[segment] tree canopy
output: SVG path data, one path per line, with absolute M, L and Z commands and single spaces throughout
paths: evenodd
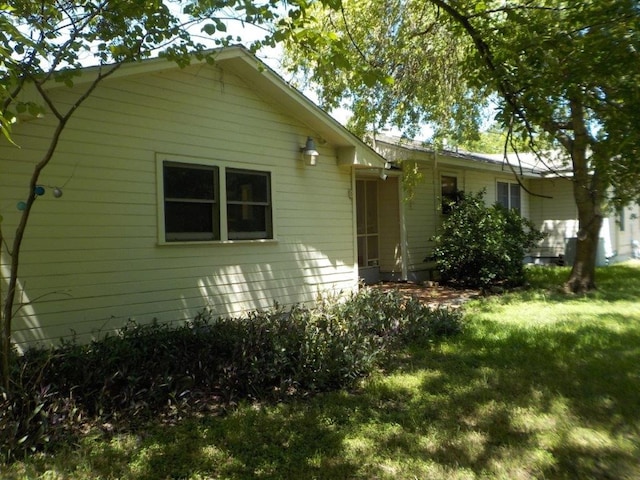
M 571 176 L 579 221 L 579 239 L 575 263 L 567 285 L 573 292 L 594 288 L 595 261 L 599 231 L 607 207 L 618 207 L 640 199 L 640 75 L 640 7 L 636 0 L 588 0 L 581 2 L 554 0 L 344 0 L 337 10 L 319 9 L 307 27 L 307 37 L 288 47 L 288 65 L 307 74 L 307 79 L 320 89 L 320 98 L 330 107 L 345 105 L 354 111 L 353 127 L 360 131 L 392 124 L 411 131 L 424 122 L 433 123 L 437 134 L 451 137 L 458 142 L 474 137 L 488 99 L 497 99 L 496 118 L 508 133 L 507 138 L 523 137 L 534 150 L 550 144 L 562 151 L 573 172 Z M 325 36 L 313 35 L 322 30 Z

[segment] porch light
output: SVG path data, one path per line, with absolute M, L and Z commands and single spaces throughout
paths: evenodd
M 316 165 L 319 154 L 316 148 L 314 140 L 310 137 L 308 137 L 305 146 L 300 149 L 303 160 L 307 165 L 314 166 Z

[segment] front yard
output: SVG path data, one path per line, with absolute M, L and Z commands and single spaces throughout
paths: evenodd
M 52 455 L 37 454 L 21 462 L 1 466 L 2 478 L 85 479 L 247 479 L 251 478 L 400 479 L 637 479 L 640 473 L 640 266 L 630 263 L 599 269 L 599 291 L 586 297 L 568 297 L 556 292 L 552 286 L 566 277 L 567 269 L 530 270 L 531 290 L 476 300 L 466 303 L 466 328 L 462 334 L 431 344 L 413 345 L 398 352 L 384 370 L 365 380 L 355 390 L 327 393 L 277 404 L 242 403 L 226 407 L 217 413 L 177 422 L 154 421 L 132 431 L 110 431 L 106 428 L 91 430 L 75 445 L 64 446 Z

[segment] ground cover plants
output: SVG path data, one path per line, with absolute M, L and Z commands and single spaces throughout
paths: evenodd
M 192 322 L 182 326 L 128 324 L 117 334 L 82 345 L 71 340 L 54 349 L 32 349 L 16 360 L 11 392 L 0 392 L 0 443 L 5 459 L 17 458 L 32 452 L 49 449 L 60 442 L 74 441 L 80 432 L 95 425 L 108 425 L 109 429 L 132 428 L 159 415 L 172 422 L 199 411 L 222 408 L 240 401 L 273 401 L 351 387 L 360 379 L 371 374 L 397 346 L 418 339 L 429 341 L 461 329 L 461 313 L 445 309 L 431 309 L 393 292 L 363 289 L 347 298 L 322 299 L 312 308 L 299 305 L 287 308 L 276 306 L 269 311 L 253 312 L 242 318 L 214 318 L 205 310 Z
M 149 421 L 132 430 L 106 432 L 96 427 L 51 454 L 41 453 L 1 467 L 7 479 L 112 479 L 139 480 L 165 478 L 204 479 L 299 478 L 352 479 L 628 479 L 640 478 L 640 410 L 637 397 L 640 390 L 640 265 L 628 263 L 598 269 L 599 290 L 587 295 L 566 295 L 561 288 L 568 268 L 536 268 L 525 271 L 531 288 L 466 303 L 463 333 L 434 342 L 399 343 L 374 374 L 351 383 L 351 387 L 275 402 L 244 401 L 218 412 L 191 416 L 175 422 Z

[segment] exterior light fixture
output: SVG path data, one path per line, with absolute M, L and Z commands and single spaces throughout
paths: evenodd
M 307 165 L 314 166 L 316 165 L 319 154 L 316 148 L 315 143 L 311 137 L 308 137 L 305 146 L 300 149 L 303 160 Z

